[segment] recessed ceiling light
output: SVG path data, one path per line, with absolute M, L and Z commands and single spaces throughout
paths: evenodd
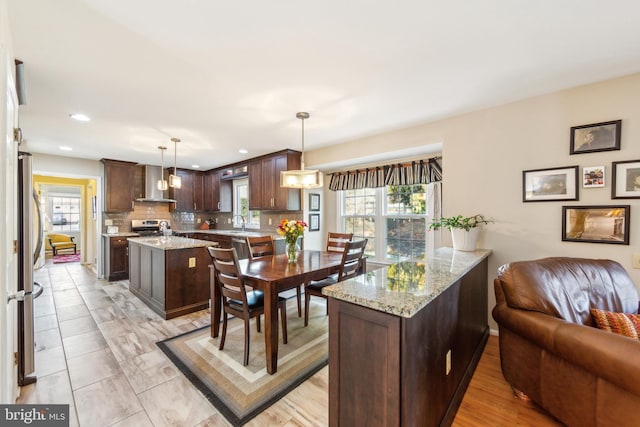
M 72 151 L 72 148 L 67 146 L 60 146 L 59 149 L 63 151 Z
M 192 168 L 196 169 L 200 168 L 200 166 L 196 164 L 195 164 L 191 166 L 193 167 Z
M 82 121 L 86 122 L 91 120 L 89 117 L 83 114 L 79 113 L 72 113 L 74 114 L 70 114 L 69 117 L 75 120 Z
M 247 154 L 248 152 L 248 150 L 246 149 L 239 149 L 239 153 L 243 154 Z

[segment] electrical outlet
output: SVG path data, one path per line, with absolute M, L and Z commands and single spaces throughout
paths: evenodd
M 230 217 L 227 221 L 228 224 L 231 224 L 232 223 L 232 219 Z
M 200 224 L 201 222 L 201 218 L 197 218 L 197 223 Z
M 194 257 L 190 257 L 189 260 L 189 268 L 195 268 L 196 266 L 196 258 Z
M 268 220 L 268 224 L 271 225 L 272 225 L 272 218 L 269 218 Z
M 451 370 L 451 350 L 449 350 L 446 354 L 446 375 L 450 375 L 449 374 Z
M 105 224 L 106 226 L 110 226 L 113 225 L 113 220 L 109 219 L 105 219 Z
M 633 253 L 632 256 L 632 267 L 635 269 L 640 269 L 640 253 Z

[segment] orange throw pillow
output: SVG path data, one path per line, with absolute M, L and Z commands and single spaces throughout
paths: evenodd
M 617 313 L 591 308 L 590 311 L 598 328 L 607 331 L 636 339 L 640 339 L 640 315 L 638 314 Z

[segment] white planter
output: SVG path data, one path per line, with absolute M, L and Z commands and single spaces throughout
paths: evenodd
M 480 230 L 479 227 L 475 227 L 467 231 L 463 229 L 451 229 L 453 245 L 454 250 L 463 251 L 474 251 L 476 247 L 478 235 Z

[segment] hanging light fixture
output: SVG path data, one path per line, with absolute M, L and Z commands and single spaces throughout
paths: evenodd
M 167 190 L 168 186 L 167 182 L 164 178 L 164 151 L 168 148 L 165 146 L 158 146 L 158 147 L 161 151 L 161 173 L 162 173 L 161 177 L 162 178 L 157 181 L 157 186 L 158 190 L 163 191 Z
M 176 163 L 177 159 L 177 144 L 181 140 L 177 138 L 171 138 L 171 141 L 174 142 L 174 169 L 173 174 L 170 174 L 169 179 L 169 185 L 170 187 L 180 189 L 181 187 L 181 177 L 178 176 L 177 173 Z
M 280 183 L 281 187 L 290 188 L 315 188 L 322 187 L 323 183 L 323 177 L 321 172 L 317 170 L 305 170 L 304 165 L 304 120 L 310 117 L 309 113 L 305 112 L 297 112 L 296 117 L 302 121 L 302 141 L 301 164 L 301 170 L 290 170 L 281 172 Z

